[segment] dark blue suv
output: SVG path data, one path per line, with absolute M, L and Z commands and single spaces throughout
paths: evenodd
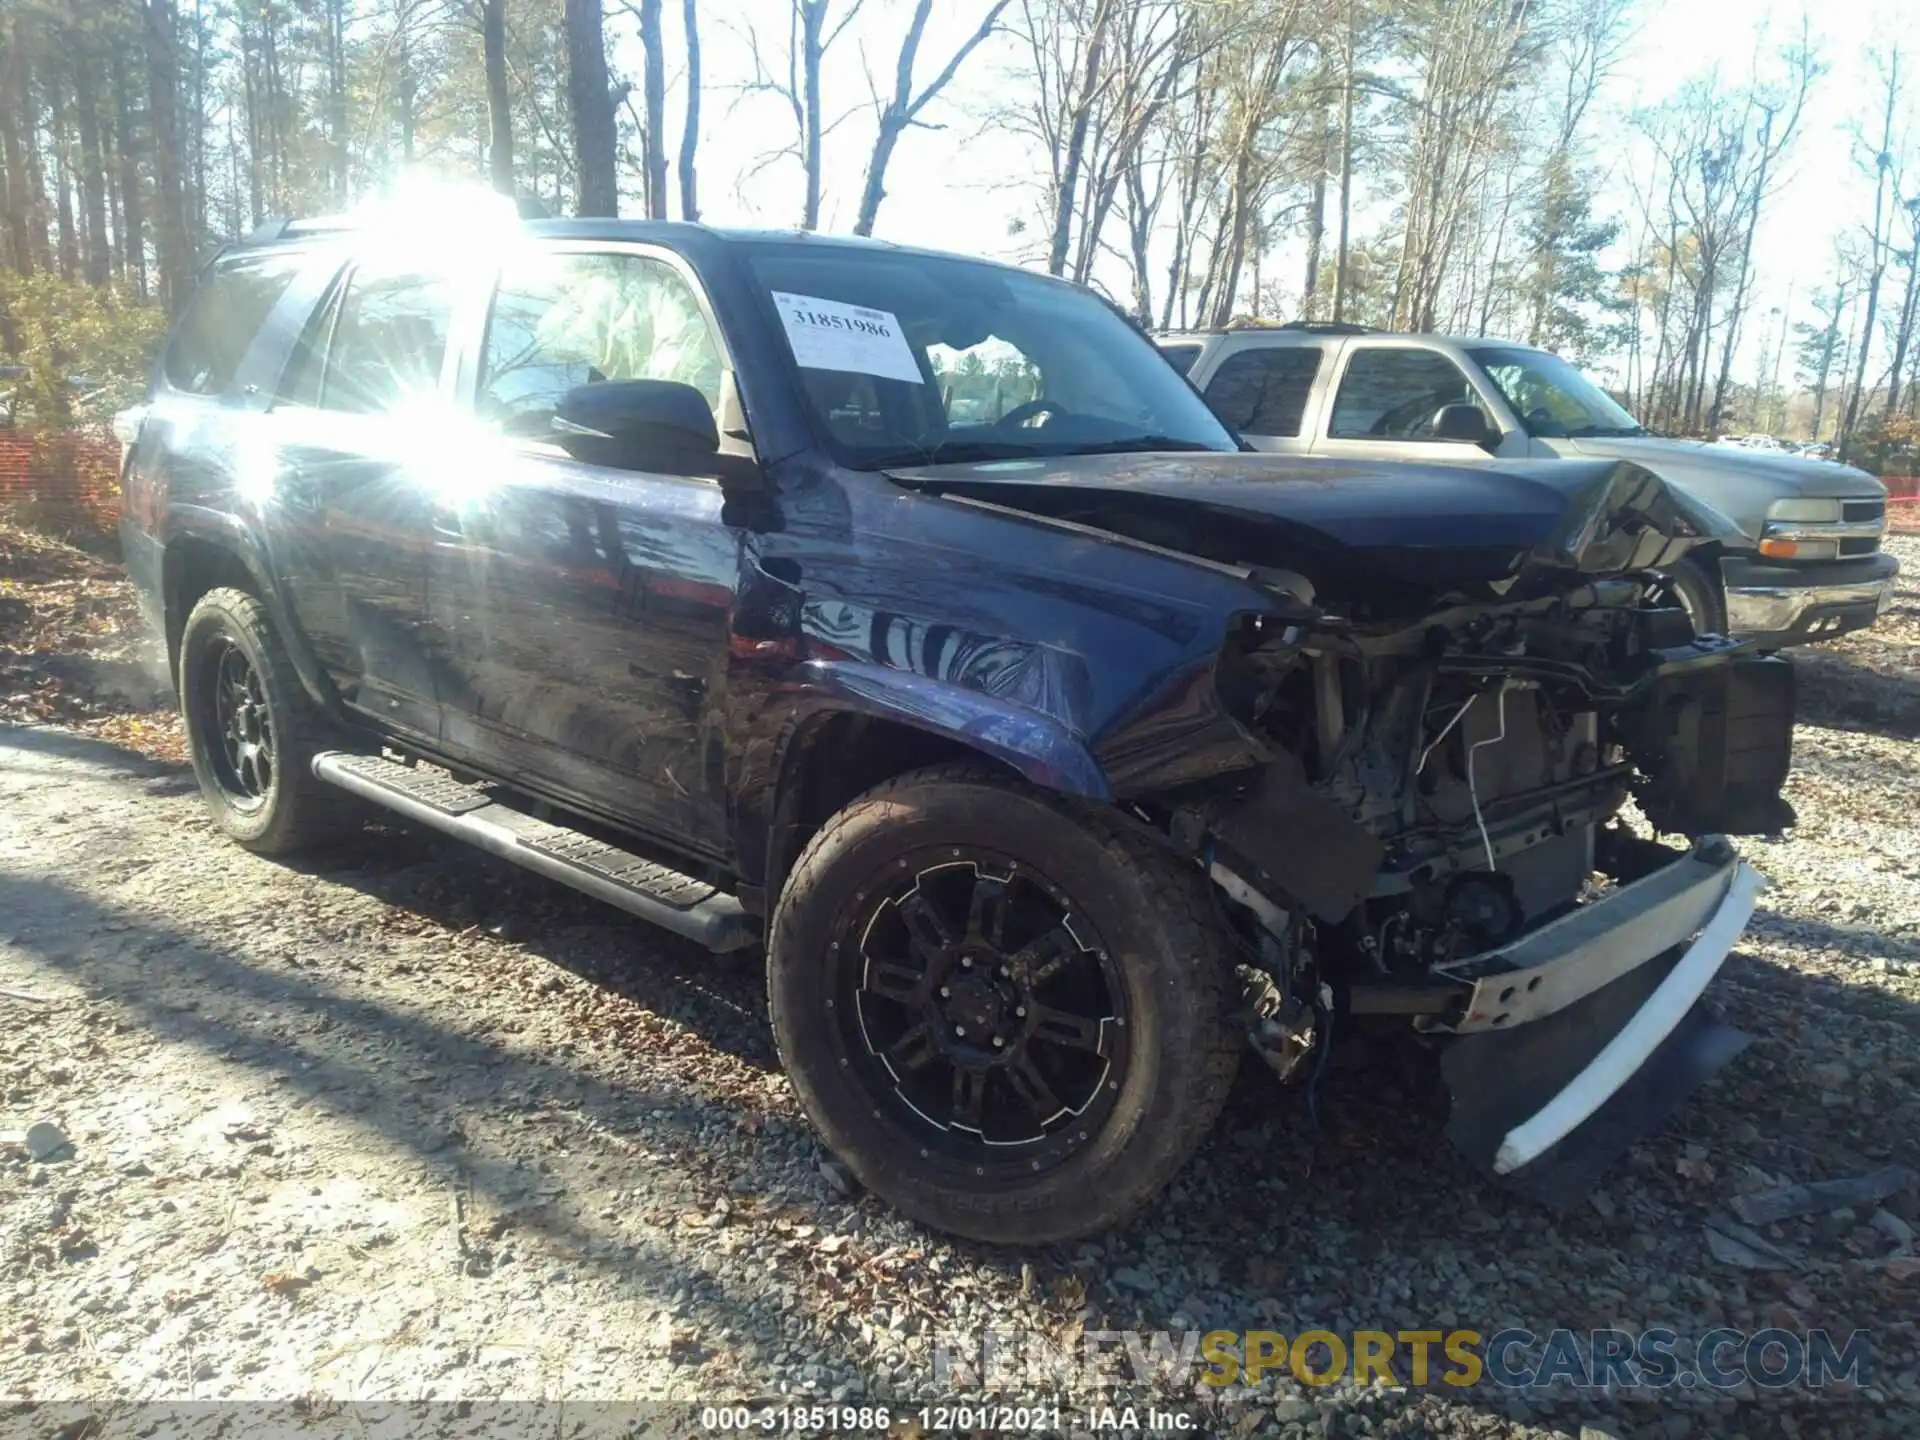
M 656 224 L 448 216 L 435 223 L 279 222 L 213 260 L 165 349 L 146 405 L 124 417 L 126 562 L 167 641 L 199 780 L 218 826 L 262 854 L 351 840 L 370 803 L 469 842 L 720 950 L 765 945 L 776 1043 L 820 1138 L 873 1190 L 924 1221 L 984 1240 L 1045 1242 L 1099 1230 L 1151 1200 L 1203 1139 L 1248 1044 L 1283 1076 L 1318 1065 L 1338 1037 L 1392 1028 L 1439 1054 L 1455 1142 L 1501 1174 L 1565 1195 L 1738 1044 L 1699 999 L 1744 923 L 1759 881 L 1721 837 L 1785 825 L 1792 670 L 1692 627 L 1661 576 L 1713 542 L 1685 499 L 1624 462 L 1461 469 L 1250 454 L 1124 316 L 1092 292 L 1019 270 L 867 242 Z

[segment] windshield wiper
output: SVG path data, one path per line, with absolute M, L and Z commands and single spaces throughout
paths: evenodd
M 1629 438 L 1645 436 L 1650 433 L 1643 427 L 1638 425 L 1628 427 L 1588 425 L 1568 428 L 1563 433 L 1564 438 Z
M 1042 457 L 1065 457 L 1174 451 L 1227 453 L 1204 443 L 1173 436 L 1145 434 L 1104 441 L 1068 442 L 1050 446 L 1040 439 L 1035 442 L 969 440 L 944 442 L 923 447 L 906 447 L 871 458 L 867 462 L 881 468 L 911 464 L 930 465 Z
M 1206 443 L 1177 437 L 1150 434 L 1125 437 L 1109 441 L 1077 444 L 1059 453 L 1078 456 L 1133 453 L 1174 452 L 1197 452 L 1228 453 Z
M 866 463 L 882 468 L 906 465 L 932 465 L 1026 458 L 1047 453 L 1043 447 L 1023 442 L 966 440 L 942 442 L 924 446 L 908 446 L 868 457 Z

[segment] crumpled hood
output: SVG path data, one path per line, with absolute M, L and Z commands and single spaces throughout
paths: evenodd
M 1528 571 L 1611 573 L 1669 565 L 1713 533 L 1714 523 L 1692 500 L 1640 466 L 1615 461 L 1495 461 L 1469 466 L 1311 459 L 1258 454 L 1176 452 L 1111 456 L 1073 456 L 893 469 L 887 473 L 898 482 L 926 492 L 964 497 L 1107 531 L 1210 560 L 1253 568 L 1292 568 L 1324 589 L 1357 580 L 1424 590 L 1512 581 Z

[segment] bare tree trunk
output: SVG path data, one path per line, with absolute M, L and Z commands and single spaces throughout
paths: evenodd
M 72 176 L 72 151 L 63 88 L 57 75 L 50 73 L 48 86 L 52 115 L 52 150 L 55 168 L 57 247 L 58 267 L 63 278 L 73 280 L 80 269 L 80 247 L 75 225 Z
M 330 192 L 335 203 L 343 206 L 347 198 L 347 132 L 344 32 L 346 22 L 345 0 L 325 0 L 325 30 L 327 143 Z
M 565 22 L 568 45 L 568 91 L 577 179 L 576 213 L 582 216 L 616 216 L 618 212 L 615 112 L 605 54 L 601 0 L 565 0 Z
M 1836 284 L 1832 308 L 1823 334 L 1820 363 L 1815 377 L 1814 392 L 1814 407 L 1809 438 L 1818 441 L 1827 399 L 1832 365 L 1839 340 L 1840 318 L 1847 309 L 1844 284 Z
M 661 29 L 661 0 L 640 0 L 639 27 L 644 53 L 643 87 L 645 122 L 645 205 L 649 218 L 666 219 L 668 214 L 667 175 L 664 128 L 665 62 Z
M 823 30 L 829 0 L 802 0 L 803 161 L 805 180 L 802 229 L 811 231 L 818 229 L 821 203 L 822 133 L 820 71 L 824 51 Z
M 678 161 L 682 219 L 697 223 L 700 213 L 697 196 L 696 158 L 699 136 L 701 98 L 701 56 L 697 9 L 699 0 L 683 0 L 683 17 L 687 58 L 687 82 L 688 90 L 685 120 Z
M 1116 0 L 1097 0 L 1081 71 L 1076 84 L 1066 147 L 1059 181 L 1049 249 L 1048 273 L 1057 276 L 1065 273 L 1072 222 L 1089 126 L 1099 84 L 1107 30 Z
M 397 75 L 395 87 L 395 99 L 400 122 L 403 164 L 411 165 L 415 158 L 418 85 L 414 64 L 408 16 L 402 15 L 398 26 L 397 43 Z
M 1893 131 L 1899 94 L 1899 50 L 1892 50 L 1885 82 L 1885 101 L 1883 119 L 1883 136 L 1877 155 L 1874 214 L 1870 240 L 1871 248 L 1864 323 L 1861 330 L 1859 358 L 1853 390 L 1849 395 L 1840 430 L 1837 460 L 1846 463 L 1860 410 L 1865 400 L 1866 377 L 1886 260 L 1886 236 L 1884 228 L 1884 214 L 1889 168 L 1887 160 L 1893 149 Z
M 1752 250 L 1766 188 L 1767 175 L 1772 155 L 1770 141 L 1775 119 L 1775 112 L 1770 108 L 1766 112 L 1760 139 L 1761 156 L 1737 273 L 1734 295 L 1722 344 L 1721 363 L 1707 420 L 1707 428 L 1717 433 L 1720 426 L 1735 348 L 1746 302 Z
M 1332 136 L 1331 120 L 1323 108 L 1315 150 L 1315 159 L 1307 219 L 1307 252 L 1301 309 L 1302 318 L 1311 321 L 1315 318 L 1317 290 L 1325 225 L 1325 213 L 1328 167 Z
M 135 129 L 128 101 L 129 83 L 121 47 L 115 44 L 112 63 L 112 79 L 116 105 L 116 145 L 123 217 L 123 235 L 121 245 L 124 261 L 131 271 L 138 294 L 144 299 L 149 293 L 138 158 L 141 140 Z
M 269 207 L 278 210 L 284 202 L 287 182 L 285 97 L 279 60 L 279 42 L 272 0 L 265 0 L 262 6 L 263 74 L 268 151 Z
M 17 22 L 8 40 L 7 53 L 0 61 L 6 67 L 4 103 L 7 141 L 6 154 L 10 209 L 14 217 L 16 258 L 25 273 L 53 269 L 55 253 L 49 245 L 46 179 L 42 165 L 39 132 L 40 115 L 28 45 Z
M 173 0 L 144 0 L 144 15 L 158 204 L 157 246 L 164 301 L 170 310 L 177 309 L 184 299 L 193 275 L 184 220 L 184 201 L 180 169 L 181 159 L 177 118 L 178 73 L 176 54 L 177 17 Z
M 1895 345 L 1890 371 L 1888 396 L 1884 413 L 1890 420 L 1898 410 L 1902 381 L 1902 374 L 1911 341 L 1916 314 L 1916 300 L 1920 298 L 1920 255 L 1910 250 L 1907 281 L 1895 338 Z
M 1336 324 L 1344 321 L 1349 287 L 1349 267 L 1353 133 L 1353 112 L 1355 88 L 1355 0 L 1346 0 L 1343 57 L 1343 83 L 1337 249 L 1334 296 L 1332 318 Z
M 913 123 L 923 108 L 941 92 L 967 57 L 991 32 L 1010 0 L 995 0 L 980 24 L 954 54 L 943 69 L 916 97 L 912 83 L 917 53 L 932 6 L 932 0 L 917 0 L 906 36 L 897 55 L 894 92 L 890 100 L 880 112 L 875 143 L 869 159 L 854 233 L 870 237 L 884 194 L 885 173 L 900 136 Z
M 251 26 L 243 15 L 239 22 L 243 94 L 248 161 L 247 177 L 250 215 L 253 226 L 259 226 L 265 218 L 266 192 L 263 163 L 265 125 L 263 116 L 262 85 L 259 73 L 258 45 Z
M 37 243 L 33 235 L 34 203 L 28 192 L 27 154 L 34 144 L 30 109 L 24 96 L 27 69 L 21 17 L 0 17 L 0 84 L 0 159 L 5 163 L 4 207 L 11 265 L 22 274 L 34 274 L 45 240 L 43 231 Z
M 488 106 L 489 134 L 488 162 L 490 181 L 494 190 L 509 197 L 515 194 L 514 148 L 506 58 L 506 0 L 484 0 L 482 15 L 483 52 Z
M 1126 167 L 1124 176 L 1128 203 L 1128 228 L 1134 291 L 1133 312 L 1142 326 L 1151 326 L 1153 317 L 1149 247 L 1156 209 L 1146 193 L 1142 166 L 1136 163 Z
M 75 113 L 81 159 L 79 180 L 84 220 L 85 275 L 91 284 L 105 284 L 111 271 L 111 257 L 107 230 L 106 175 L 99 125 L 98 105 L 93 68 L 95 57 L 84 49 L 77 54 L 73 70 L 75 86 Z

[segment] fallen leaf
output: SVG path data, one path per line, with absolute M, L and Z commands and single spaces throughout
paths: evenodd
M 273 1294 L 284 1297 L 289 1297 L 310 1286 L 313 1282 L 303 1275 L 280 1272 L 270 1272 L 262 1278 L 262 1288 Z
M 1688 1155 L 1676 1161 L 1676 1172 L 1683 1178 L 1693 1183 L 1705 1185 L 1712 1184 L 1715 1179 L 1715 1172 L 1710 1163 L 1705 1160 Z

